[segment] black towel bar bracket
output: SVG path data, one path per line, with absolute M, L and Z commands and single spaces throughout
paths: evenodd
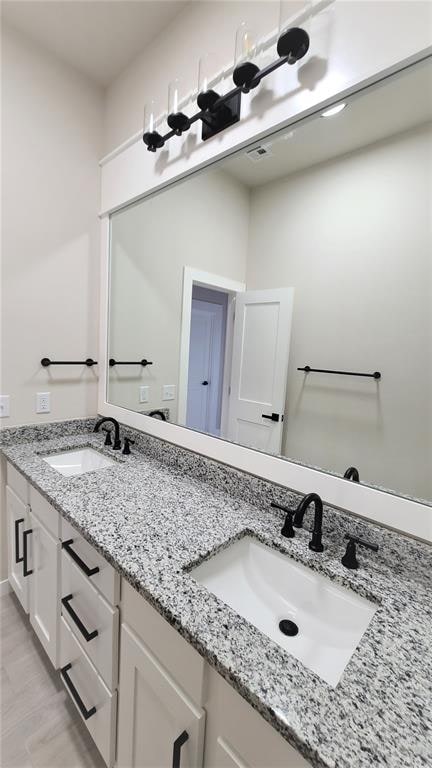
M 90 367 L 97 365 L 97 361 L 93 360 L 92 358 L 88 358 L 84 361 L 53 361 L 46 357 L 41 359 L 41 365 L 44 367 L 48 367 L 52 365 L 78 365 Z
M 378 370 L 372 373 L 366 373 L 336 370 L 320 369 L 311 368 L 310 366 L 306 365 L 307 366 L 297 368 L 298 371 L 303 371 L 306 373 L 315 372 L 329 374 L 344 375 L 361 377 L 372 378 L 376 380 L 381 380 L 381 374 Z
M 139 361 L 118 361 L 112 358 L 110 359 L 109 360 L 109 367 L 113 367 L 117 365 L 140 365 L 144 367 L 145 367 L 149 365 L 153 365 L 153 362 L 146 360 L 148 359 L 143 359 Z

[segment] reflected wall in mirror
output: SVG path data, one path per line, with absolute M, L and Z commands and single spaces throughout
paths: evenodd
M 352 465 L 358 469 L 361 482 L 432 501 L 432 249 L 431 232 L 432 130 L 432 64 L 428 61 L 412 67 L 349 99 L 344 110 L 329 118 L 318 115 L 264 141 L 112 216 L 109 336 L 108 356 L 121 363 L 108 369 L 108 402 L 146 414 L 160 410 L 169 421 L 341 475 Z

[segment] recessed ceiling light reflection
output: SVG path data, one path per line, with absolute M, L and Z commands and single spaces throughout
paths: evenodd
M 347 106 L 346 103 L 340 103 L 326 110 L 321 113 L 321 117 L 329 117 L 334 116 L 338 114 Z

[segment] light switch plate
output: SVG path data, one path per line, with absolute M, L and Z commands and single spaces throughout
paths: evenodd
M 162 400 L 166 401 L 175 399 L 175 395 L 176 387 L 175 385 L 163 385 L 162 390 Z
M 50 392 L 45 392 L 43 393 L 37 393 L 36 398 L 36 413 L 49 413 L 51 409 L 50 406 Z
M 7 417 L 9 417 L 10 413 L 10 396 L 8 395 L 1 395 L 0 398 L 0 418 Z
M 150 387 L 147 385 L 143 385 L 139 387 L 139 402 L 142 403 L 148 403 L 149 401 L 149 393 Z

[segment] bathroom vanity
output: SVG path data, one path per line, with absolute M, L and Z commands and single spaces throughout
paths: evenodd
M 430 193 L 432 60 L 429 49 L 410 46 L 407 23 L 392 18 L 392 35 L 379 34 L 388 10 L 363 11 L 357 3 L 310 3 L 311 48 L 298 67 L 280 66 L 249 94 L 241 93 L 241 120 L 216 136 L 200 135 L 196 120 L 187 136 L 173 135 L 158 155 L 147 153 L 139 134 L 101 162 L 101 285 L 100 346 L 95 363 L 99 374 L 98 414 L 105 421 L 116 420 L 114 438 L 93 431 L 96 418 L 3 430 L 2 450 L 7 462 L 9 583 L 109 768 L 283 768 L 425 768 L 432 765 L 432 521 Z M 314 494 L 316 523 L 311 546 L 312 511 L 305 512 L 303 528 L 285 520 L 307 494 Z M 63 365 L 42 357 L 42 370 Z M 226 93 L 229 87 L 222 75 L 216 86 Z M 354 538 L 367 543 L 354 555 Z
M 429 546 L 325 506 L 322 553 L 310 551 L 308 525 L 289 540 L 281 536 L 284 514 L 269 505 L 273 501 L 295 507 L 300 497 L 292 492 L 129 429 L 128 434 L 135 439 L 134 452 L 128 457 L 103 446 L 103 437 L 90 432 L 94 423 L 88 421 L 6 431 L 3 449 L 7 462 L 10 582 L 34 628 L 108 766 L 153 765 L 194 766 L 347 766 L 424 766 L 431 758 L 430 702 L 432 557 Z M 243 577 L 276 626 L 261 625 L 263 607 L 245 618 L 242 605 L 230 607 L 230 596 L 218 597 L 218 586 L 210 581 L 234 565 L 239 571 L 231 577 L 234 597 Z M 379 552 L 358 551 L 359 570 L 349 570 L 341 564 L 348 532 L 379 544 Z M 81 473 L 67 476 L 64 457 L 69 451 L 106 460 L 110 466 L 95 469 L 81 464 Z M 313 657 L 325 656 L 327 643 L 346 657 L 340 671 L 312 671 Z M 278 597 L 299 626 L 296 637 L 271 635 L 281 618 Z M 321 616 L 312 595 L 325 602 L 328 588 L 333 600 L 349 598 L 343 613 L 331 603 Z M 301 658 L 301 645 L 308 642 L 308 623 L 316 621 L 312 634 L 318 644 Z M 369 611 L 355 641 L 348 637 L 361 612 Z M 237 548 L 251 545 L 261 550 L 236 555 Z M 291 595 L 283 577 L 297 587 Z M 303 576 L 310 574 L 308 595 Z

